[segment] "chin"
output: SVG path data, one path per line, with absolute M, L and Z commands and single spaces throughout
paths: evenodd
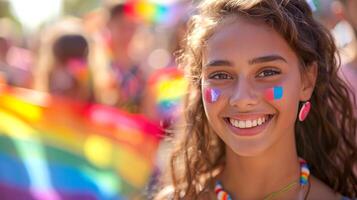
M 236 144 L 233 146 L 228 145 L 227 147 L 231 149 L 236 155 L 246 157 L 254 157 L 259 156 L 263 154 L 269 149 L 269 145 L 267 144 L 255 144 L 243 143 L 239 143 L 241 144 Z
M 256 157 L 262 155 L 264 152 L 264 150 L 252 149 L 247 149 L 241 150 L 242 149 L 234 151 L 238 156 L 245 157 Z

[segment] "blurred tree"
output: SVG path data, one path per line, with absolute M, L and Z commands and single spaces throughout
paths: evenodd
M 9 5 L 9 1 L 5 0 L 0 0 L 0 18 L 6 17 L 10 17 L 11 15 L 9 7 L 10 7 Z
M 7 0 L 0 0 L 0 18 L 9 18 L 15 21 L 17 21 L 16 19 L 12 13 L 10 9 L 10 2 Z
M 77 16 L 79 17 L 88 12 L 94 9 L 99 7 L 101 4 L 101 0 L 64 0 L 63 3 L 63 14 L 66 15 L 72 15 Z
M 10 1 L 8 0 L 0 0 L 0 19 L 5 18 L 9 19 L 13 22 L 16 27 L 13 27 L 17 30 L 15 30 L 18 34 L 21 30 L 21 24 L 17 18 L 15 17 L 11 11 Z

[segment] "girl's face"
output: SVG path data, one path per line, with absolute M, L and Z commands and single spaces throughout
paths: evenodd
M 251 156 L 258 155 L 270 148 L 281 149 L 291 148 L 294 143 L 294 124 L 297 119 L 299 101 L 305 101 L 310 98 L 313 88 L 311 81 L 303 81 L 300 74 L 298 58 L 282 37 L 272 28 L 264 24 L 239 17 L 226 18 L 223 24 L 218 27 L 216 32 L 208 41 L 204 54 L 202 70 L 202 94 L 206 115 L 212 128 L 226 144 L 236 153 L 243 156 Z

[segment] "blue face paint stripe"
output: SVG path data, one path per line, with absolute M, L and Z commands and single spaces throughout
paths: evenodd
M 216 89 L 211 89 L 211 92 L 212 102 L 216 102 L 218 99 L 220 95 L 220 90 Z
M 274 100 L 277 100 L 282 98 L 283 94 L 283 88 L 280 86 L 275 86 L 274 89 Z

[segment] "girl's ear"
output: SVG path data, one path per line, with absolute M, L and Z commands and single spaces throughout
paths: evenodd
M 306 70 L 305 69 L 302 75 L 302 87 L 300 91 L 300 101 L 308 101 L 311 97 L 314 90 L 318 73 L 318 66 L 316 62 L 314 62 L 308 66 Z

